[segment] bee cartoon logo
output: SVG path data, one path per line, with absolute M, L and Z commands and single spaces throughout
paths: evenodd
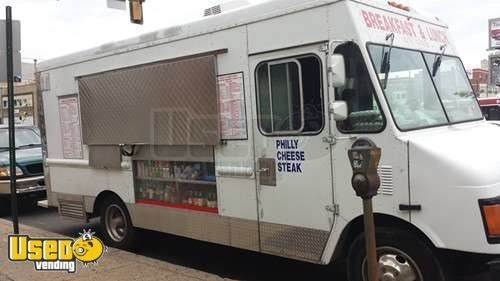
M 76 264 L 78 260 L 85 265 L 92 263 L 96 264 L 106 250 L 102 241 L 96 237 L 94 232 L 89 229 L 88 231 L 84 230 L 80 233 L 80 237 L 75 239 L 48 238 L 44 239 L 32 238 L 26 235 L 9 235 L 9 243 L 8 256 L 10 261 L 33 261 L 36 271 L 66 271 L 70 273 L 76 272 Z
M 97 261 L 102 255 L 104 251 L 104 245 L 100 239 L 94 236 L 95 232 L 90 232 L 90 229 L 87 233 L 84 229 L 84 233 L 78 233 L 82 236 L 75 240 L 72 247 L 75 258 L 85 264 L 92 263 L 92 262 L 96 263 Z

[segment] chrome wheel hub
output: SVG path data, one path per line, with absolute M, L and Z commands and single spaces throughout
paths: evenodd
M 379 277 L 380 281 L 423 281 L 423 277 L 420 269 L 414 261 L 406 254 L 400 250 L 395 248 L 387 247 L 383 247 L 377 249 L 379 260 Z M 367 269 L 366 258 L 363 263 L 363 279 L 366 281 L 367 279 L 366 273 Z
M 379 266 L 381 273 L 381 281 L 414 281 L 418 280 L 415 272 L 412 267 L 404 257 L 393 254 L 387 254 L 380 257 L 379 262 Z
M 107 234 L 115 241 L 118 242 L 122 241 L 124 239 L 127 232 L 127 225 L 125 216 L 124 212 L 120 206 L 114 204 L 107 207 L 105 214 L 105 222 Z

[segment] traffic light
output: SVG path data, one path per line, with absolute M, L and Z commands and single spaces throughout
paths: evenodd
M 143 24 L 143 14 L 142 3 L 146 0 L 129 0 L 130 19 L 132 23 L 139 24 Z
M 143 24 L 143 16 L 142 3 L 146 0 L 128 0 L 129 4 L 130 15 L 130 19 L 132 23 L 139 24 Z M 122 10 L 126 10 L 126 2 L 127 0 L 107 0 L 107 7 L 109 8 Z

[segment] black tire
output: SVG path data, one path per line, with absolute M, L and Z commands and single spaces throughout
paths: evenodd
M 384 258 L 396 260 L 399 264 L 410 265 L 413 274 L 416 278 L 407 278 L 403 280 L 416 279 L 413 281 L 446 281 L 448 280 L 442 267 L 432 248 L 417 236 L 397 229 L 387 228 L 378 228 L 376 231 L 378 258 L 384 257 Z M 365 264 L 366 254 L 364 233 L 361 233 L 354 241 L 349 250 L 347 265 L 348 277 L 348 281 L 369 281 L 364 279 L 366 268 Z
M 122 200 L 116 196 L 108 196 L 102 203 L 100 207 L 100 221 L 102 237 L 106 245 L 116 248 L 123 249 L 130 249 L 133 247 L 135 239 L 135 230 L 132 224 L 128 210 Z M 118 223 L 118 228 L 111 218 L 118 218 L 120 215 L 122 218 L 122 227 Z M 113 214 L 117 214 L 114 217 Z
M 1 196 L 0 199 L 0 217 L 6 217 L 10 215 L 11 207 L 11 205 L 10 196 Z

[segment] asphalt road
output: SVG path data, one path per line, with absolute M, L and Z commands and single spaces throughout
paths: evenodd
M 334 266 L 320 266 L 252 252 L 212 244 L 178 237 L 157 232 L 141 230 L 139 234 L 140 240 L 133 252 L 167 262 L 214 274 L 224 278 L 239 280 L 340 280 L 346 280 L 344 269 L 345 264 L 341 263 Z M 97 219 L 93 219 L 89 224 L 80 223 L 61 219 L 56 210 L 27 206 L 23 206 L 20 213 L 20 223 L 76 238 L 83 228 L 90 228 L 99 234 L 99 224 Z M 459 278 L 456 281 L 494 281 L 482 275 Z

